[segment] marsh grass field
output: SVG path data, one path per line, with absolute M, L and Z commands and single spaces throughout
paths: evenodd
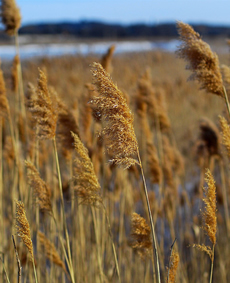
M 112 45 L 104 55 L 74 55 L 20 60 L 20 46 L 18 42 L 18 13 L 16 8 L 14 25 L 7 26 L 7 16 L 3 22 L 8 33 L 17 42 L 14 60 L 2 61 L 0 79 L 0 282 L 143 282 L 187 282 L 229 282 L 230 224 L 229 220 L 230 182 L 229 175 L 230 139 L 228 94 L 230 87 L 229 53 L 221 52 L 216 55 L 211 50 L 219 51 L 228 49 L 226 40 L 201 39 L 189 25 L 178 23 L 178 31 L 182 42 L 176 53 L 156 51 L 114 54 L 117 45 Z

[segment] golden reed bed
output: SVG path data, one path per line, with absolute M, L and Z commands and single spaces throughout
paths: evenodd
M 114 55 L 115 45 L 102 58 L 91 56 L 84 57 L 72 56 L 26 60 L 21 62 L 17 31 L 20 26 L 20 13 L 14 1 L 4 0 L 2 4 L 2 21 L 8 34 L 16 39 L 16 55 L 13 62 L 3 62 L 0 74 L 0 268 L 1 282 L 229 282 L 229 239 L 230 235 L 229 216 L 229 151 L 230 147 L 229 108 L 228 98 L 230 70 L 227 65 L 228 56 L 218 57 L 210 47 L 192 27 L 179 21 L 177 25 L 181 43 L 176 54 L 152 52 Z M 184 61 L 179 58 L 185 59 L 189 71 L 185 71 Z

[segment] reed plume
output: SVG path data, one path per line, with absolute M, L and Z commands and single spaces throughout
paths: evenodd
M 97 110 L 98 116 L 102 117 L 103 128 L 101 134 L 105 141 L 105 145 L 108 155 L 112 157 L 111 162 L 121 166 L 126 169 L 135 164 L 139 164 L 144 187 L 144 191 L 146 200 L 151 227 L 152 237 L 153 238 L 152 245 L 156 261 L 155 262 L 156 266 L 158 283 L 161 283 L 156 237 L 149 199 L 141 160 L 137 140 L 134 132 L 133 121 L 133 116 L 122 93 L 114 84 L 109 75 L 99 63 L 93 63 L 92 73 L 95 80 L 95 84 L 99 93 L 99 96 L 94 98 L 91 103 L 95 105 Z M 134 159 L 135 154 L 139 160 Z
M 30 231 L 30 227 L 27 219 L 23 202 L 19 201 L 16 201 L 16 226 L 17 235 L 20 237 L 27 248 L 31 257 L 31 261 L 32 260 L 34 259 L 33 248 Z
M 106 54 L 103 55 L 101 59 L 101 64 L 104 69 L 109 73 L 113 72 L 112 71 L 112 66 L 111 62 L 113 54 L 115 50 L 115 45 L 111 45 L 113 46 L 110 46 Z
M 144 259 L 149 256 L 151 256 L 152 247 L 151 234 L 151 230 L 149 225 L 147 224 L 145 219 L 138 214 L 133 212 L 132 216 L 131 221 L 132 228 L 131 233 L 132 240 L 133 238 L 131 245 L 133 249 L 137 251 L 140 256 Z
M 208 186 L 204 189 L 205 193 L 205 197 L 204 197 L 203 201 L 205 205 L 205 208 L 202 215 L 203 220 L 205 224 L 204 229 L 213 245 L 217 244 L 216 243 L 217 220 L 216 214 L 217 210 L 216 205 L 216 188 L 214 179 L 210 171 L 211 170 L 207 170 L 206 175 L 205 181 L 206 181 Z
M 25 164 L 27 168 L 27 175 L 29 182 L 29 183 L 33 190 L 34 194 L 34 195 L 37 199 L 40 209 L 45 212 L 52 213 L 51 194 L 50 188 L 48 188 L 47 184 L 42 180 L 38 171 L 34 165 L 29 161 L 25 161 Z
M 5 117 L 5 118 L 9 116 L 9 105 L 8 100 L 6 96 L 6 90 L 5 83 L 2 70 L 0 68 L 0 115 L 1 117 Z
M 8 164 L 10 169 L 11 168 L 12 170 L 14 163 L 15 157 L 15 153 L 13 145 L 12 137 L 10 136 L 6 136 L 5 141 L 4 147 L 3 150 L 3 155 L 4 159 Z
M 230 90 L 230 68 L 226 65 L 223 64 L 219 67 L 221 68 L 221 72 L 224 84 L 226 88 L 227 92 L 229 92 Z
M 147 161 L 150 178 L 151 182 L 154 183 L 160 184 L 162 177 L 162 171 L 160 166 L 159 161 L 157 154 L 157 151 L 155 147 L 152 142 L 148 142 L 147 145 Z
M 56 95 L 55 93 L 51 93 L 48 87 L 47 82 L 47 78 L 45 74 L 42 70 L 39 70 L 39 76 L 37 88 L 36 92 L 37 96 L 32 102 L 29 109 L 31 112 L 36 122 L 37 126 L 37 131 L 38 129 L 37 135 L 39 139 L 53 139 L 55 136 L 56 127 L 58 116 L 58 112 Z
M 179 262 L 180 259 L 179 256 L 178 252 L 175 252 L 173 249 L 172 252 L 170 256 L 169 265 L 169 269 L 168 274 L 167 283 L 175 283 L 176 281 L 176 275 Z
M 61 149 L 65 157 L 70 158 L 71 154 L 71 153 L 74 149 L 74 139 L 71 134 L 71 131 L 77 133 L 75 134 L 79 135 L 79 129 L 78 124 L 75 118 L 72 113 L 64 103 L 59 99 L 58 100 L 58 107 L 59 111 L 58 112 L 57 133 L 57 137 L 58 137 L 61 144 Z
M 200 35 L 189 25 L 182 22 L 178 22 L 177 25 L 178 31 L 182 42 L 178 49 L 177 53 L 179 57 L 184 59 L 188 62 L 187 69 L 191 70 L 193 73 L 190 77 L 191 80 L 197 80 L 201 84 L 201 88 L 206 90 L 206 91 L 225 98 L 223 87 L 223 82 L 219 65 L 219 60 L 217 54 L 213 52 L 208 44 L 202 40 Z
M 5 27 L 5 30 L 8 35 L 13 36 L 16 34 L 21 25 L 21 18 L 20 11 L 14 0 L 2 0 L 1 3 L 1 14 L 2 22 Z
M 137 155 L 137 150 L 138 146 L 133 126 L 133 115 L 129 109 L 125 99 L 122 93 L 116 86 L 113 82 L 109 75 L 103 68 L 99 63 L 93 63 L 92 68 L 92 73 L 94 78 L 94 82 L 100 95 L 91 100 L 91 104 L 95 105 L 97 114 L 102 117 L 103 127 L 101 134 L 104 139 L 106 149 L 109 156 L 113 156 L 109 161 L 128 169 L 131 165 L 138 163 L 136 159 L 133 158 L 133 156 Z
M 206 245 L 193 245 L 193 247 L 205 252 L 210 256 L 211 260 L 210 280 L 208 281 L 211 283 L 212 281 L 213 272 L 214 258 L 214 251 L 216 243 L 217 221 L 216 195 L 216 190 L 215 181 L 209 169 L 207 169 L 206 174 L 205 180 L 207 184 L 207 186 L 204 190 L 205 195 L 203 199 L 204 204 L 204 208 L 202 212 L 202 219 L 204 224 L 202 228 L 203 228 L 208 237 L 212 244 L 212 248 Z
M 67 270 L 66 269 L 65 264 L 61 259 L 53 243 L 51 243 L 49 239 L 47 239 L 45 235 L 40 231 L 38 231 L 38 239 L 42 247 L 43 246 L 44 248 L 46 257 L 52 262 L 63 269 L 66 274 L 68 274 Z
M 76 183 L 75 189 L 78 197 L 83 204 L 98 206 L 101 205 L 102 201 L 101 193 L 100 192 L 101 188 L 95 173 L 91 159 L 89 158 L 87 149 L 84 146 L 77 134 L 72 133 L 72 137 L 74 138 L 74 142 L 75 150 L 77 157 L 75 160 L 75 174 L 74 179 Z
M 34 274 L 35 278 L 35 282 L 38 283 L 36 270 L 35 267 L 35 262 L 34 257 L 33 248 L 30 231 L 30 227 L 27 219 L 23 202 L 19 201 L 16 200 L 16 224 L 15 226 L 17 231 L 17 235 L 20 237 L 27 248 L 29 252 L 31 260 L 33 264 Z
M 18 77 L 19 68 L 20 60 L 18 55 L 17 54 L 14 58 L 13 62 L 13 66 L 11 71 L 12 85 L 12 90 L 16 93 L 18 91 L 19 83 L 19 75 Z
M 221 156 L 220 147 L 220 140 L 221 140 L 218 128 L 216 126 L 212 121 L 206 118 L 202 118 L 199 123 L 199 127 L 200 131 L 198 140 L 196 145 L 198 157 L 202 156 L 203 157 L 207 156 L 209 158 L 212 156 L 216 155 Z

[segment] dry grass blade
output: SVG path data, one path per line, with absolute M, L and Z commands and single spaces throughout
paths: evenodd
M 91 104 L 95 105 L 97 114 L 102 117 L 103 127 L 101 134 L 104 139 L 105 145 L 108 155 L 112 157 L 110 161 L 125 168 L 128 168 L 132 165 L 136 164 L 138 162 L 132 157 L 137 155 L 137 150 L 138 146 L 133 126 L 133 116 L 122 93 L 115 85 L 107 72 L 103 68 L 99 63 L 94 63 L 92 66 L 92 73 L 94 78 L 95 84 L 100 95 L 91 100 Z
M 199 34 L 193 30 L 191 26 L 182 22 L 178 22 L 177 26 L 182 42 L 177 52 L 180 57 L 185 59 L 189 63 L 186 67 L 194 73 L 189 78 L 196 80 L 201 84 L 201 88 L 206 90 L 208 92 L 215 94 L 224 98 L 225 97 L 223 89 L 223 82 L 219 65 L 219 60 L 217 54 L 213 52 L 208 44 L 202 40 Z
M 2 22 L 5 26 L 5 30 L 7 34 L 11 36 L 15 35 L 19 28 L 20 28 L 21 22 L 21 18 L 20 11 L 16 4 L 14 0 L 2 0 L 1 3 L 1 14 Z

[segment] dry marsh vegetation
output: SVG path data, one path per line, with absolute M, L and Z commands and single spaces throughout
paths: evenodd
M 229 211 L 229 108 L 228 101 L 229 83 L 228 56 L 218 56 L 192 27 L 183 23 L 177 23 L 181 41 L 177 55 L 158 51 L 114 56 L 115 45 L 103 57 L 89 56 L 85 57 L 73 56 L 27 60 L 21 61 L 18 53 L 13 62 L 3 62 L 0 77 L 0 269 L 1 282 L 198 282 L 230 282 L 229 243 L 230 232 Z M 17 37 L 18 24 L 14 25 L 11 35 Z M 185 62 L 176 57 L 185 58 L 189 71 L 185 71 Z M 10 239 L 13 234 L 16 244 Z M 8 24 L 7 18 L 2 23 Z

